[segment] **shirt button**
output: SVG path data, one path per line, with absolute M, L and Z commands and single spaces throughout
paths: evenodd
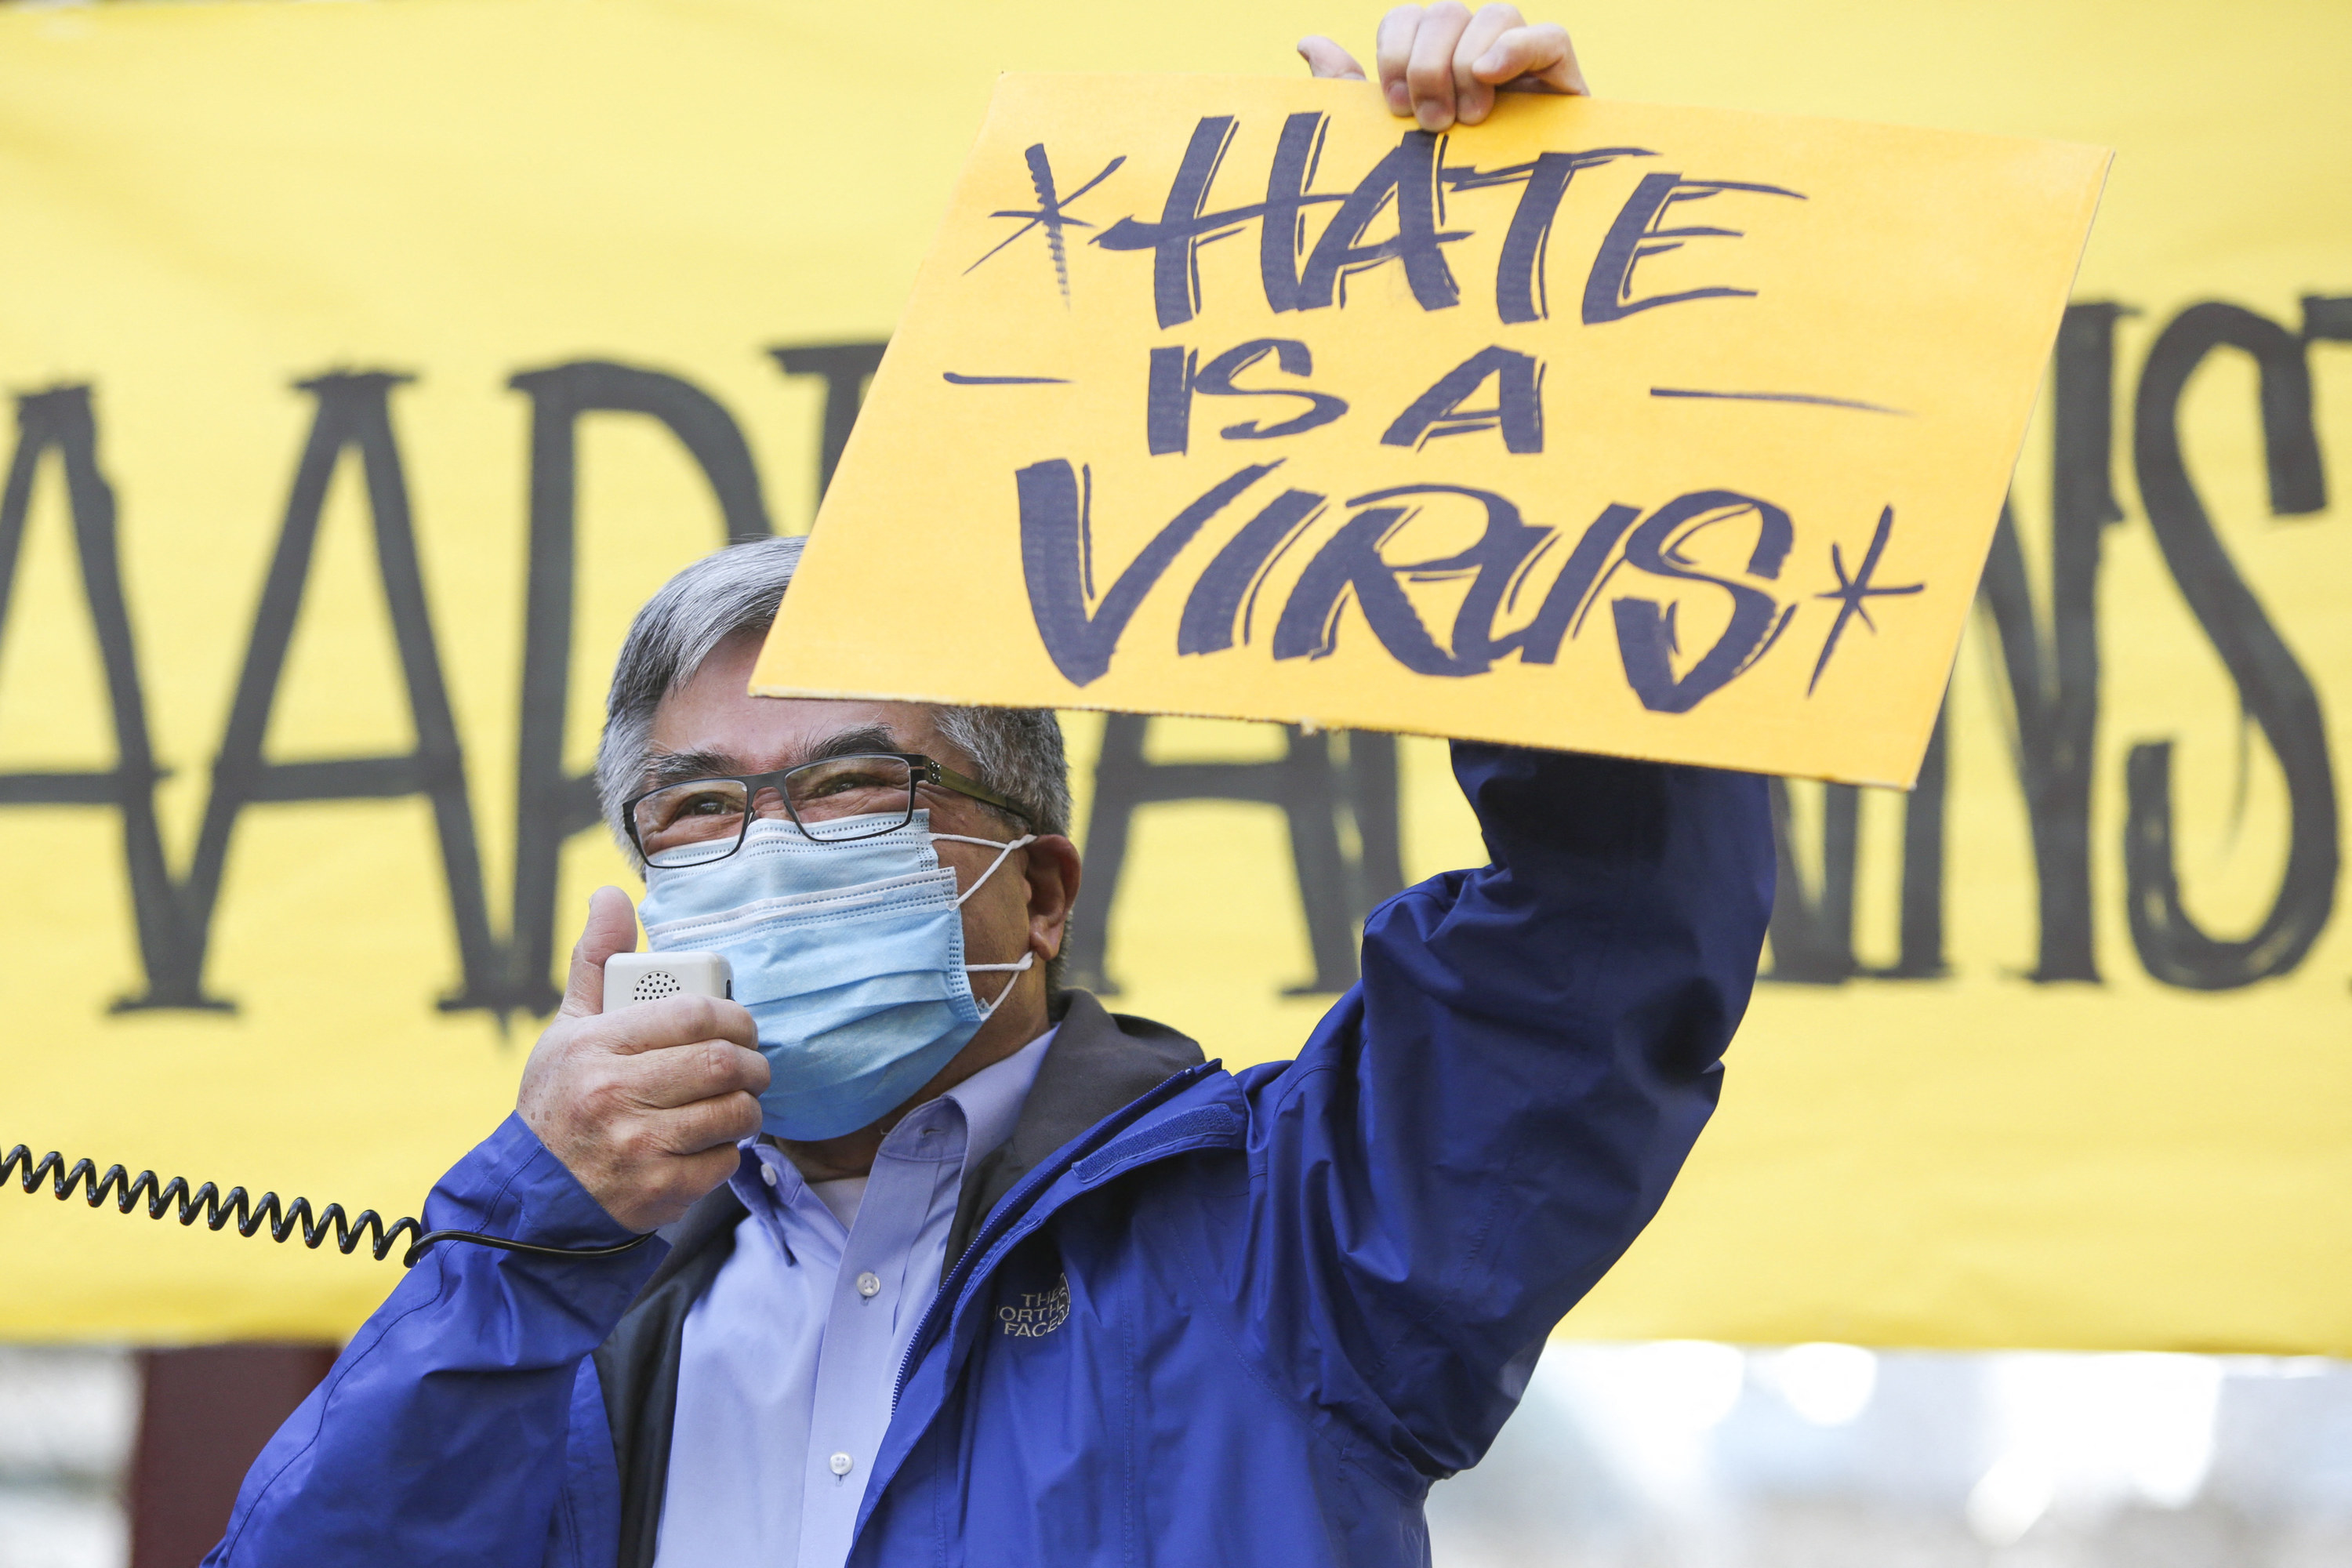
M 772 1166 L 762 1163 L 761 1166 L 761 1180 L 770 1187 L 774 1188 L 778 1184 L 779 1178 L 776 1171 Z
M 856 1288 L 861 1297 L 870 1299 L 877 1295 L 881 1288 L 881 1282 L 875 1273 L 869 1271 L 859 1274 L 856 1280 Z
M 829 1469 L 837 1477 L 846 1476 L 855 1466 L 851 1456 L 845 1452 L 836 1452 L 829 1458 Z

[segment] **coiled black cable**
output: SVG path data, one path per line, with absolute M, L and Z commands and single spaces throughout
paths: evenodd
M 299 1229 L 306 1247 L 316 1250 L 332 1231 L 339 1252 L 349 1256 L 369 1234 L 373 1259 L 382 1261 L 404 1234 L 415 1237 L 401 1258 L 403 1268 L 412 1268 L 427 1248 L 447 1240 L 532 1255 L 572 1258 L 599 1258 L 628 1251 L 651 1238 L 651 1231 L 613 1247 L 577 1248 L 554 1247 L 463 1230 L 425 1231 L 418 1219 L 404 1216 L 388 1226 L 372 1208 L 348 1217 L 340 1203 L 315 1212 L 308 1198 L 299 1196 L 285 1205 L 273 1191 L 254 1201 L 241 1185 L 222 1194 L 212 1182 L 192 1190 L 183 1176 L 162 1184 L 152 1170 L 130 1177 L 121 1164 L 110 1165 L 101 1175 L 87 1157 L 68 1167 L 55 1150 L 35 1162 L 26 1145 L 19 1143 L 0 1159 L 0 1185 L 16 1177 L 28 1195 L 47 1181 L 60 1203 L 80 1187 L 93 1210 L 111 1198 L 120 1213 L 128 1214 L 143 1200 L 150 1218 L 161 1221 L 176 1206 L 178 1222 L 186 1227 L 201 1219 L 215 1232 L 233 1223 L 241 1236 L 250 1238 L 267 1226 L 274 1241 L 283 1244 Z

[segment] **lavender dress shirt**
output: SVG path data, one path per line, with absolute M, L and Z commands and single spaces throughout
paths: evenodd
M 655 1568 L 730 1564 L 839 1568 L 846 1557 L 869 1467 L 887 1427 L 898 1367 L 940 1284 L 964 1173 L 1009 1138 L 1055 1032 L 1051 1032 L 907 1115 L 884 1141 L 861 1194 L 846 1182 L 816 1193 L 777 1147 L 748 1142 L 730 1186 L 747 1209 L 731 1254 L 684 1321 L 676 1417 Z

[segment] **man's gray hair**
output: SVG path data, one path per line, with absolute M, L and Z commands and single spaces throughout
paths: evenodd
M 656 708 L 667 695 L 688 680 L 721 644 L 739 635 L 762 635 L 769 629 L 800 559 L 804 542 L 797 536 L 740 542 L 705 557 L 675 574 L 636 615 L 616 662 L 594 769 L 600 801 L 607 825 L 627 855 L 636 858 L 620 811 L 625 801 L 646 786 L 653 760 L 651 737 Z M 1028 815 L 1028 829 L 1043 836 L 1068 833 L 1071 802 L 1062 731 L 1052 710 L 940 706 L 933 710 L 940 734 L 968 757 L 980 782 L 1015 803 Z

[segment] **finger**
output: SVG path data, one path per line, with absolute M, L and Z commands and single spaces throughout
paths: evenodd
M 1488 49 L 1471 63 L 1472 75 L 1504 90 L 1538 91 L 1590 96 L 1590 90 L 1567 30 L 1552 23 L 1517 27 L 1498 37 Z
M 636 930 L 633 904 L 623 890 L 606 885 L 591 895 L 587 920 L 572 954 L 565 995 L 559 1010 L 565 1016 L 585 1016 L 601 1013 L 604 992 L 604 963 L 613 953 L 635 951 Z
M 747 1093 L 736 1093 L 666 1110 L 650 1119 L 648 1131 L 655 1143 L 680 1160 L 707 1159 L 714 1152 L 726 1153 L 728 1163 L 717 1178 L 720 1180 L 733 1165 L 732 1147 L 759 1133 L 763 1119 L 758 1100 Z
M 1420 5 L 1401 5 L 1383 16 L 1376 37 L 1376 67 L 1383 93 L 1391 112 L 1402 116 L 1412 112 L 1412 92 L 1405 79 L 1415 35 L 1424 14 Z
M 617 1209 L 600 1194 L 599 1200 L 614 1218 L 630 1229 L 644 1232 L 677 1220 L 698 1200 L 723 1184 L 741 1167 L 742 1158 L 734 1140 L 720 1142 L 692 1154 L 678 1156 L 662 1153 L 654 1166 L 625 1179 L 612 1196 L 626 1198 Z
M 1471 126 L 1482 122 L 1492 110 L 1494 86 L 1478 79 L 1472 68 L 1474 62 L 1490 49 L 1496 39 L 1525 24 L 1517 7 L 1506 4 L 1491 4 L 1482 7 L 1472 18 L 1454 48 L 1452 58 L 1455 113 L 1458 122 Z
M 625 1073 L 625 1096 L 637 1106 L 656 1111 L 667 1111 L 739 1093 L 756 1096 L 769 1086 L 769 1065 L 762 1055 L 721 1040 L 706 1040 L 632 1058 L 622 1070 Z
M 1331 39 L 1318 35 L 1300 39 L 1297 49 L 1315 78 L 1361 80 L 1366 79 L 1363 68 L 1347 50 Z
M 720 998 L 692 994 L 680 994 L 631 1005 L 600 1021 L 596 1030 L 600 1045 L 615 1055 L 629 1056 L 657 1052 L 709 1040 L 721 1040 L 755 1052 L 758 1047 L 757 1023 L 740 1004 Z
M 735 1146 L 759 1131 L 755 1113 L 750 1130 L 740 1136 L 722 1137 L 700 1152 L 671 1161 L 663 1184 L 671 1194 L 667 1206 L 673 1214 L 682 1214 L 692 1204 L 730 1179 L 740 1166 L 742 1157 Z
M 1467 8 L 1455 0 L 1442 0 L 1425 13 L 1415 33 L 1406 73 L 1414 118 L 1422 130 L 1433 132 L 1449 128 L 1455 121 L 1453 62 L 1454 52 L 1472 19 Z

